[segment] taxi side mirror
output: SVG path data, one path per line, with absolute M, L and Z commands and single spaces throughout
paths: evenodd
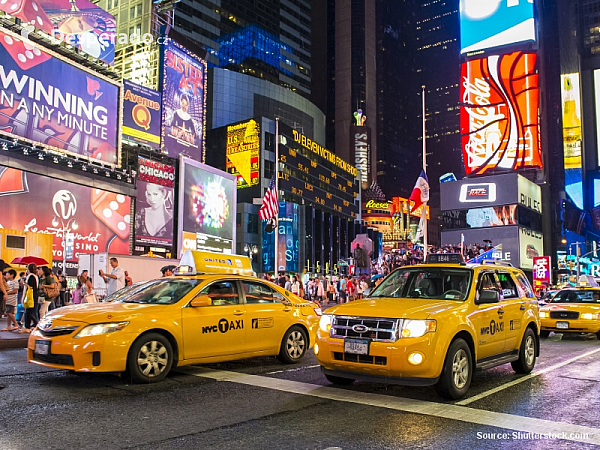
M 190 305 L 192 307 L 199 307 L 212 306 L 212 298 L 206 295 L 196 296 L 191 302 Z
M 493 290 L 484 290 L 479 293 L 479 298 L 475 300 L 475 304 L 479 305 L 482 304 L 489 304 L 498 303 L 499 301 L 499 294 L 497 291 Z

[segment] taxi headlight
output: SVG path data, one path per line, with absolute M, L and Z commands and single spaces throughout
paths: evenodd
M 95 336 L 120 331 L 128 325 L 129 321 L 123 322 L 105 323 L 89 325 L 84 328 L 73 337 L 78 338 L 84 337 Z
M 585 313 L 581 314 L 581 316 L 582 319 L 591 320 L 596 320 L 600 319 L 600 313 Z
M 405 338 L 412 337 L 423 337 L 427 332 L 436 332 L 437 325 L 435 320 L 404 320 L 401 331 L 401 336 Z
M 539 316 L 541 319 L 544 318 L 549 318 L 549 312 L 547 311 L 540 311 Z
M 330 332 L 333 319 L 333 315 L 332 315 L 325 314 L 321 316 L 319 324 L 319 327 L 321 331 L 328 333 Z

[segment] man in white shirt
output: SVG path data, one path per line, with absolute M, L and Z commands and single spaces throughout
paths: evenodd
M 114 257 L 109 260 L 110 264 L 113 269 L 110 274 L 107 274 L 102 270 L 99 271 L 100 275 L 104 280 L 107 285 L 107 296 L 119 290 L 125 286 L 125 274 L 123 268 L 119 267 L 117 258 Z

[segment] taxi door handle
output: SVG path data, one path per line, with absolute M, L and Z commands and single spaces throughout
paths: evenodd
M 234 310 L 233 313 L 235 315 L 240 315 L 244 314 L 244 311 L 242 310 Z
M 525 305 L 521 305 L 520 310 L 525 310 L 526 309 Z
M 503 309 L 499 309 L 498 312 L 499 315 L 501 315 L 505 312 L 504 311 Z

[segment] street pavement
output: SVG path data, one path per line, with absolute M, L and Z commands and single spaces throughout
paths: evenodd
M 516 375 L 508 365 L 477 373 L 466 398 L 456 402 L 441 400 L 432 388 L 420 388 L 361 382 L 342 388 L 331 385 L 321 373 L 312 350 L 301 365 L 282 365 L 274 358 L 256 358 L 242 361 L 178 368 L 161 384 L 133 385 L 115 374 L 75 374 L 65 370 L 49 369 L 26 363 L 26 349 L 7 349 L 0 351 L 0 449 L 15 450 L 40 448 L 55 449 L 267 449 L 458 449 L 462 448 L 491 449 L 588 449 L 600 447 L 600 342 L 592 335 L 574 336 L 552 335 L 541 343 L 541 355 L 533 372 L 528 376 Z

